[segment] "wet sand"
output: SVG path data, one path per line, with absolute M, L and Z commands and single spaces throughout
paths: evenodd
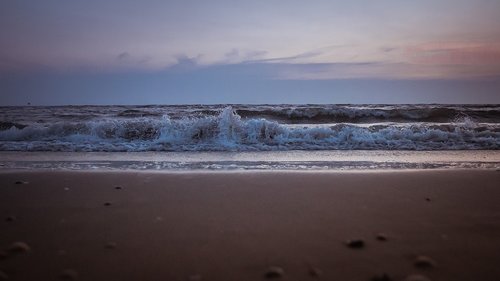
M 493 170 L 430 170 L 426 171 L 305 172 L 179 173 L 128 172 L 0 172 L 0 279 L 17 280 L 214 280 L 218 281 L 253 280 L 403 280 L 412 273 L 425 276 L 431 280 L 465 280 L 500 281 L 500 172 Z

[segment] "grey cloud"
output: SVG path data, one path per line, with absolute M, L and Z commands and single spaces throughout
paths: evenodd
M 129 58 L 130 58 L 130 54 L 127 52 L 124 52 L 120 53 L 118 56 L 117 54 L 117 58 L 116 56 L 117 60 L 121 61 L 126 60 Z
M 200 54 L 195 57 L 190 57 L 184 54 L 182 54 L 175 56 L 176 62 L 176 63 L 172 65 L 167 67 L 166 70 L 172 72 L 182 72 L 191 71 L 196 69 L 199 68 L 199 63 L 200 59 L 204 56 Z
M 288 63 L 286 62 L 292 63 L 297 60 L 303 59 L 307 59 L 317 57 L 328 53 L 336 49 L 348 47 L 352 47 L 354 45 L 331 45 L 325 47 L 309 51 L 286 57 L 280 57 L 264 59 L 251 59 L 249 58 L 247 62 L 251 63 L 262 62 L 269 62 Z
M 149 63 L 151 61 L 151 57 L 147 56 L 139 56 L 133 55 L 126 51 L 121 53 L 116 56 L 116 61 L 120 64 L 118 65 L 131 67 L 144 65 Z

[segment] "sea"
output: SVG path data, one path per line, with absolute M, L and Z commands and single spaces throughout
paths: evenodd
M 500 105 L 445 105 L 439 104 L 395 105 L 365 104 L 295 105 L 287 104 L 273 105 L 223 104 L 215 105 L 59 106 L 16 106 L 0 107 L 0 169 L 62 169 L 79 170 L 83 169 L 116 170 L 128 169 L 181 171 L 190 170 L 316 170 L 385 169 L 477 168 L 500 169 Z

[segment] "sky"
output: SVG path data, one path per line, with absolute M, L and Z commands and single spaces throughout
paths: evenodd
M 500 103 L 500 0 L 426 0 L 412 1 L 390 0 L 312 1 L 280 0 L 187 0 L 171 1 L 149 0 L 140 1 L 120 0 L 6 0 L 0 2 L 0 105 L 127 104 L 248 103 Z

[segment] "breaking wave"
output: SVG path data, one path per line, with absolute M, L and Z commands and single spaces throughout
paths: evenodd
M 227 107 L 212 115 L 206 114 L 196 117 L 171 118 L 168 114 L 161 117 L 143 117 L 147 114 L 128 111 L 134 117 L 124 118 L 106 118 L 94 120 L 52 122 L 48 124 L 36 123 L 25 126 L 13 125 L 0 131 L 0 150 L 7 151 L 21 150 L 26 151 L 220 151 L 295 150 L 448 150 L 471 149 L 500 149 L 500 125 L 493 123 L 478 123 L 466 115 L 457 117 L 453 122 L 443 123 L 420 122 L 416 123 L 389 123 L 363 125 L 350 123 L 320 124 L 287 124 L 268 118 L 252 118 L 243 110 L 236 111 L 231 107 Z M 317 113 L 309 114 L 307 110 L 291 111 L 277 111 L 290 116 L 308 114 L 308 118 L 316 118 Z M 407 115 L 425 116 L 420 112 L 407 111 Z M 363 116 L 362 111 L 355 114 Z M 261 112 L 261 117 L 267 116 Z

